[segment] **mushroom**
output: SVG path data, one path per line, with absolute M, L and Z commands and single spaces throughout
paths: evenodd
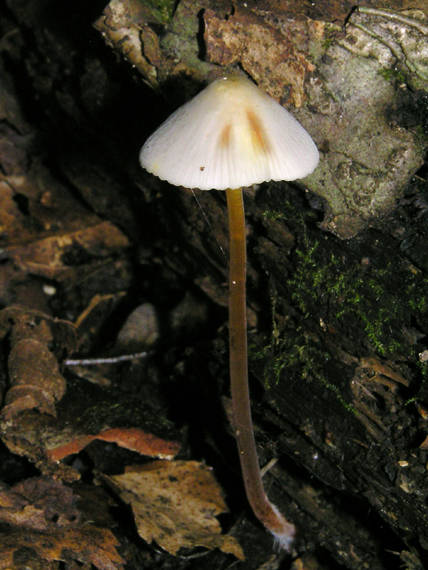
M 271 180 L 292 180 L 305 177 L 316 168 L 319 158 L 318 151 L 310 136 L 295 118 L 274 100 L 243 75 L 233 74 L 216 80 L 171 115 L 147 140 L 140 151 L 140 164 L 149 172 L 174 185 L 204 190 L 217 189 L 226 191 L 229 231 L 229 351 L 233 422 L 247 498 L 256 516 L 273 535 L 280 546 L 288 550 L 294 538 L 295 528 L 268 499 L 264 489 L 257 454 L 251 414 L 248 382 L 246 304 L 246 256 L 245 223 L 242 188 Z

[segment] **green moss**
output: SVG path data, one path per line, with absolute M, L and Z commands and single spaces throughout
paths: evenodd
M 144 0 L 144 4 L 150 9 L 152 16 L 159 24 L 166 25 L 171 21 L 174 11 L 176 0 Z
M 406 77 L 402 71 L 401 71 L 397 68 L 384 68 L 378 71 L 378 72 L 382 77 L 388 81 L 395 82 L 397 82 L 401 84 L 405 84 L 406 82 Z
M 276 210 L 265 210 L 262 215 L 263 219 L 267 221 L 270 221 L 281 220 L 285 219 L 285 215 L 284 212 Z
M 336 42 L 338 36 L 341 32 L 341 28 L 335 24 L 332 24 L 327 22 L 324 26 L 323 37 L 319 38 L 315 35 L 311 35 L 311 40 L 309 46 L 309 53 L 311 58 L 313 62 L 318 62 L 328 49 L 332 45 Z
M 410 313 L 424 313 L 427 309 L 428 289 L 426 281 L 408 269 L 398 268 L 394 261 L 386 260 L 374 266 L 370 261 L 365 265 L 330 252 L 326 258 L 326 251 L 321 249 L 319 241 L 309 242 L 306 236 L 302 247 L 296 250 L 296 267 L 292 277 L 287 282 L 292 302 L 301 312 L 305 318 L 318 313 L 328 324 L 336 329 L 353 329 L 363 333 L 362 341 L 381 356 L 388 356 L 408 350 L 402 327 L 410 324 Z
M 335 360 L 322 340 L 326 333 L 343 349 L 357 356 L 375 353 L 385 358 L 408 358 L 417 364 L 416 344 L 409 333 L 416 322 L 422 322 L 428 315 L 428 281 L 420 272 L 390 256 L 374 259 L 351 255 L 348 248 L 338 245 L 333 238 L 311 240 L 302 221 L 300 240 L 291 260 L 293 268 L 280 294 L 291 306 L 291 318 L 289 308 L 280 309 L 288 315 L 286 319 L 277 314 L 278 297 L 272 299 L 272 326 L 270 336 L 265 339 L 262 348 L 251 347 L 250 358 L 263 362 L 266 385 L 278 382 L 285 371 L 288 378 L 318 382 L 331 391 L 348 411 L 355 411 L 344 398 L 345 388 L 342 371 L 334 371 Z M 428 367 L 424 366 L 422 381 L 425 373 L 428 382 Z
M 330 353 L 322 347 L 319 342 L 301 327 L 291 331 L 280 330 L 275 320 L 275 311 L 273 317 L 273 323 L 272 336 L 260 350 L 256 350 L 254 346 L 250 344 L 249 351 L 250 359 L 254 362 L 260 360 L 264 365 L 264 378 L 266 387 L 269 388 L 280 381 L 282 374 L 286 369 L 288 378 L 298 378 L 305 381 L 316 381 L 323 385 L 327 390 L 331 391 L 347 411 L 354 412 L 354 408 L 343 397 L 341 388 L 330 381 L 325 370 L 326 365 L 331 359 Z
M 169 2 L 165 0 L 171 7 L 171 11 L 167 11 L 170 17 L 167 33 L 161 37 L 160 44 L 163 52 L 165 56 L 180 61 L 180 71 L 179 75 L 184 81 L 180 87 L 181 91 L 186 88 L 186 82 L 190 77 L 193 90 L 188 93 L 188 98 L 194 95 L 195 81 L 202 84 L 206 83 L 208 72 L 211 70 L 212 64 L 202 59 L 200 55 L 200 48 L 197 39 L 199 32 L 200 19 L 198 15 L 204 6 L 198 0 L 193 3 Z M 186 100 L 182 93 L 183 100 Z M 155 4 L 155 0 L 150 0 Z

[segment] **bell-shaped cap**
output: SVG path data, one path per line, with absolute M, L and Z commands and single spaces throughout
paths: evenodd
M 143 146 L 140 153 L 140 163 L 147 171 L 172 184 L 201 190 L 236 188 L 248 186 L 270 180 L 292 180 L 305 177 L 316 168 L 319 158 L 318 151 L 311 137 L 295 118 L 279 104 L 245 77 L 236 75 L 216 80 L 191 100 L 178 109 L 152 134 Z

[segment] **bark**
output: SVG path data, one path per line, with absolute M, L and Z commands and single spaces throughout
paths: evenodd
M 37 434 L 76 425 L 85 434 L 126 425 L 183 442 L 183 458 L 204 460 L 215 469 L 231 512 L 223 523 L 238 538 L 248 559 L 237 567 L 383 569 L 421 569 L 428 549 L 427 477 L 428 351 L 428 200 L 425 168 L 427 83 L 422 36 L 427 25 L 422 2 L 365 2 L 360 5 L 377 11 L 351 11 L 354 3 L 235 2 L 146 2 L 76 3 L 67 7 L 49 0 L 0 3 L 0 163 L 2 264 L 0 268 L 1 306 L 16 305 L 75 323 L 80 354 L 115 354 L 120 328 L 135 307 L 149 305 L 157 315 L 149 334 L 132 348 L 150 351 L 150 359 L 98 373 L 95 387 L 62 368 L 68 391 L 55 409 L 59 422 L 34 420 L 26 411 L 19 434 L 29 440 L 7 458 L 22 453 L 46 473 L 72 481 L 43 456 Z M 137 159 L 140 145 L 167 115 L 228 66 L 238 66 L 294 113 L 315 139 L 323 155 L 319 169 L 301 184 L 269 183 L 245 191 L 248 256 L 248 304 L 251 392 L 261 464 L 279 459 L 264 477 L 271 499 L 299 530 L 292 559 L 273 550 L 271 541 L 252 516 L 244 496 L 236 451 L 221 398 L 228 395 L 226 209 L 224 192 L 197 192 L 171 187 L 140 170 Z M 129 568 L 229 568 L 234 558 L 216 551 L 196 559 L 157 553 L 133 534 L 130 512 L 121 513 L 128 522 L 114 530 Z M 130 459 L 94 446 L 80 460 L 109 475 Z M 11 347 L 5 331 L 2 358 L 5 364 Z M 2 389 L 6 395 L 11 381 L 2 371 Z

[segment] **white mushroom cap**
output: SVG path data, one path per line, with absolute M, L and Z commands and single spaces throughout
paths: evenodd
M 305 177 L 316 168 L 319 158 L 318 151 L 310 136 L 297 120 L 279 104 L 245 77 L 236 75 L 216 80 L 171 115 L 147 140 L 140 152 L 140 163 L 147 171 L 172 184 L 201 190 L 236 188 L 248 186 L 270 180 L 292 180 Z

